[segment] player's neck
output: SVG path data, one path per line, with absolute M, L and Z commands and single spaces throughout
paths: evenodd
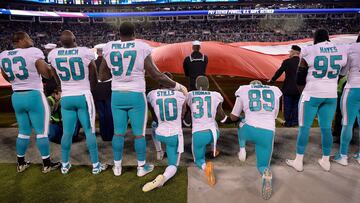
M 120 40 L 123 42 L 130 41 L 134 41 L 135 39 L 135 37 L 120 37 Z

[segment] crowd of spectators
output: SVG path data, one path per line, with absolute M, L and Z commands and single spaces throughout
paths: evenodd
M 339 34 L 358 33 L 360 29 L 360 19 L 358 17 L 354 19 L 258 19 L 238 20 L 216 21 L 193 21 L 181 22 L 177 21 L 163 22 L 146 22 L 136 23 L 136 33 L 138 38 L 164 43 L 172 43 L 196 40 L 207 41 L 233 42 L 250 41 L 284 41 L 300 39 L 311 37 L 314 30 L 321 27 L 329 30 L 330 34 Z M 6 22 L 0 22 L 1 35 L 0 36 L 0 49 L 2 50 L 11 48 L 11 36 L 13 32 L 22 30 L 30 34 L 34 41 L 36 46 L 40 46 L 48 43 L 58 43 L 59 34 L 64 30 L 68 29 L 74 32 L 77 38 L 78 45 L 83 46 L 92 47 L 100 43 L 104 43 L 119 38 L 118 24 L 98 23 L 71 23 L 67 22 L 61 23 L 18 22 L 8 21 Z

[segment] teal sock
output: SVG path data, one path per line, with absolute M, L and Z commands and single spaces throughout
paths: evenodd
M 99 162 L 98 153 L 98 149 L 96 139 L 96 137 L 94 133 L 89 133 L 88 137 L 87 135 L 86 138 L 86 142 L 89 152 L 91 161 L 94 165 L 94 163 L 98 163 Z
M 122 160 L 123 151 L 124 143 L 124 136 L 118 135 L 114 135 L 112 141 L 112 146 L 113 150 L 114 158 L 115 161 L 119 161 Z
M 43 137 L 41 138 L 36 138 L 36 143 L 38 150 L 39 150 L 41 155 L 43 159 L 46 158 L 48 158 L 50 156 L 50 152 L 49 141 L 48 137 Z
M 135 149 L 137 156 L 137 160 L 140 161 L 145 161 L 146 157 L 146 141 L 144 136 L 140 136 L 142 137 L 136 137 L 135 140 Z
M 27 139 L 20 138 L 18 137 L 16 141 L 16 151 L 18 156 L 25 156 L 26 151 L 30 143 L 30 137 Z

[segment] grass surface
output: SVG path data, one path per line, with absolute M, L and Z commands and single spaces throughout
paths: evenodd
M 110 169 L 98 175 L 92 175 L 90 166 L 74 166 L 67 175 L 62 175 L 59 170 L 46 174 L 42 174 L 40 165 L 33 165 L 21 174 L 17 173 L 15 164 L 0 164 L 0 200 L 6 202 L 100 202 L 138 202 L 136 203 L 144 202 L 148 203 L 155 202 L 172 202 L 174 203 L 187 201 L 187 171 L 186 167 L 180 167 L 175 177 L 167 182 L 163 187 L 147 193 L 142 192 L 141 188 L 147 182 L 153 180 L 156 176 L 164 171 L 164 167 L 155 167 L 155 171 L 144 177 L 140 178 L 136 176 L 136 167 L 123 167 L 123 174 L 119 177 L 115 177 Z

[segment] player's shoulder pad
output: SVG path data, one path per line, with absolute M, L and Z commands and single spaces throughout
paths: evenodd
M 26 53 L 28 53 L 28 54 L 33 56 L 34 57 L 38 59 L 41 59 L 39 58 L 43 59 L 45 58 L 44 54 L 39 48 L 33 47 L 28 48 L 26 49 Z
M 249 85 L 240 85 L 242 86 L 238 86 L 240 87 L 236 90 L 235 95 L 237 97 L 239 97 L 242 91 L 244 91 L 244 89 Z

